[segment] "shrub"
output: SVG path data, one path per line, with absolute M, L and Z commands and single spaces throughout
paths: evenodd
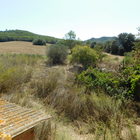
M 87 46 L 78 46 L 72 49 L 72 53 L 71 62 L 74 63 L 82 64 L 84 68 L 88 68 L 90 66 L 95 66 L 98 58 L 99 57 L 96 51 Z
M 123 71 L 122 70 L 122 74 L 124 78 L 125 83 L 124 81 L 124 87 L 125 85 L 128 89 L 128 95 L 130 95 L 136 100 L 140 100 L 140 93 L 139 91 L 140 87 L 140 83 L 139 85 L 140 81 L 140 65 L 135 65 L 132 67 L 133 66 L 129 66 L 125 67 Z
M 135 48 L 135 51 L 131 52 L 132 53 L 127 53 L 123 62 L 123 66 L 122 73 L 121 73 L 123 77 L 125 82 L 124 83 L 124 87 L 125 85 L 128 89 L 128 94 L 132 96 L 132 98 L 133 96 L 135 100 L 140 100 L 140 91 L 139 93 L 140 85 L 140 58 L 139 60 L 140 54 L 140 50 L 139 48 Z
M 0 92 L 6 92 L 13 89 L 17 87 L 23 83 L 28 82 L 29 78 L 30 80 L 31 75 L 31 71 L 27 70 L 29 71 L 25 70 L 25 68 L 20 67 L 16 66 L 18 67 L 11 67 L 7 69 L 2 69 L 2 71 L 0 73 L 1 74 L 0 77 Z
M 87 70 L 82 72 L 81 74 L 77 75 L 77 83 L 80 85 L 85 86 L 86 90 L 85 92 L 88 93 L 86 92 L 91 92 L 91 90 L 98 91 L 100 88 L 100 90 L 104 90 L 107 93 L 111 95 L 116 95 L 114 94 L 119 93 L 117 91 L 120 84 L 119 81 L 120 83 L 119 79 L 116 78 L 113 74 L 106 72 L 102 72 L 98 70 L 91 68 L 87 69 Z
M 33 41 L 33 45 L 46 45 L 46 41 L 41 39 L 34 39 Z
M 48 48 L 47 53 L 47 55 L 49 59 L 49 62 L 53 64 L 63 64 L 67 56 L 68 52 L 68 51 L 67 47 L 62 44 L 54 44 L 56 45 L 52 45 Z
M 37 64 L 37 60 L 41 58 L 39 57 L 35 57 L 31 55 L 0 55 L 0 92 L 3 93 L 9 92 L 18 88 L 24 83 L 28 82 L 30 80 L 32 72 L 32 68 L 28 66 L 31 65 L 31 66 L 35 65 L 36 62 Z

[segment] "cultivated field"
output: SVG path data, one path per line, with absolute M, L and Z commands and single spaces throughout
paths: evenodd
M 41 55 L 45 55 L 46 46 L 32 45 L 32 42 L 16 41 L 13 41 L 9 42 L 1 42 L 0 45 L 0 54 L 5 54 L 9 53 L 14 54 L 34 54 Z

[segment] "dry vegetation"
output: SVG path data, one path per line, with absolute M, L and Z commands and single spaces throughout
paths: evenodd
M 44 62 L 44 58 L 40 56 L 30 55 L 1 55 L 0 57 L 1 67 L 2 65 L 4 69 L 5 67 L 5 73 L 4 71 L 0 71 L 1 79 L 3 81 L 1 85 L 1 92 L 0 96 L 5 99 L 25 107 L 32 108 L 37 110 L 41 110 L 47 113 L 46 114 L 46 115 L 51 114 L 52 118 L 51 122 L 47 122 L 44 124 L 40 124 L 36 129 L 36 140 L 60 140 L 64 139 L 75 140 L 79 139 L 83 140 L 83 137 L 73 130 L 74 129 L 71 125 L 65 124 L 63 119 L 66 119 L 60 117 L 55 111 L 49 103 L 48 105 L 49 99 L 49 97 L 47 102 L 42 97 L 48 96 L 45 94 L 48 94 L 54 93 L 54 91 L 56 88 L 59 90 L 58 94 L 61 94 L 61 84 L 66 80 L 65 78 L 66 74 L 60 72 L 63 72 L 67 69 L 64 67 L 57 67 L 48 68 L 46 67 Z M 15 73 L 14 74 L 11 70 L 14 66 Z M 52 96 L 50 95 L 50 99 L 56 96 L 52 94 Z M 17 83 L 18 81 L 18 85 L 16 85 Z M 60 100 L 58 99 L 56 98 L 56 100 Z M 61 118 L 61 122 L 59 119 Z M 86 137 L 88 136 L 83 136 Z
M 84 88 L 80 88 L 74 84 L 75 74 L 69 70 L 72 68 L 68 65 L 64 65 L 54 66 L 50 67 L 46 66 L 44 57 L 39 55 L 23 55 L 19 54 L 9 55 L 0 55 L 0 83 L 1 97 L 25 107 L 33 108 L 37 110 L 41 110 L 52 116 L 51 122 L 47 122 L 39 125 L 36 129 L 36 140 L 100 140 L 140 140 L 139 131 L 139 127 L 135 127 L 134 122 L 139 122 L 137 115 L 134 111 L 129 101 L 114 100 L 113 98 L 106 95 L 99 90 L 98 93 L 93 93 L 92 95 L 84 94 Z M 9 48 L 7 45 L 5 46 L 10 49 L 6 52 L 8 53 L 12 49 L 11 53 L 20 53 L 43 54 L 46 47 L 40 46 L 34 46 L 29 43 L 25 42 L 9 42 L 7 43 L 0 43 L 2 44 L 9 44 Z M 114 63 L 115 61 L 118 65 L 122 58 L 117 58 L 112 55 Z M 5 52 L 4 45 L 0 51 Z M 105 59 L 110 60 L 110 55 Z
M 102 63 L 99 63 L 98 66 L 104 70 L 114 71 L 118 71 L 120 67 L 122 60 L 123 62 L 124 56 L 114 55 L 108 53 L 104 53 L 105 57 L 103 59 Z
M 107 53 L 103 53 L 105 54 L 109 57 L 108 58 L 115 60 L 119 60 L 117 61 L 120 62 L 124 59 L 124 56 L 114 55 Z

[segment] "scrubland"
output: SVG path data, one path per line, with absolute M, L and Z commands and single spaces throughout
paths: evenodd
M 52 116 L 50 121 L 40 124 L 36 128 L 36 140 L 140 140 L 140 133 L 139 103 L 135 101 L 130 98 L 125 98 L 127 94 L 120 94 L 117 96 L 112 96 L 112 93 L 117 92 L 121 92 L 121 88 L 120 91 L 106 88 L 118 88 L 116 84 L 118 81 L 113 79 L 114 85 L 111 84 L 112 81 L 108 81 L 104 78 L 111 75 L 102 75 L 95 70 L 85 68 L 80 71 L 81 65 L 75 64 L 75 62 L 70 63 L 72 55 L 67 56 L 66 61 L 62 64 L 48 65 L 48 57 L 43 54 L 45 54 L 43 46 L 41 49 L 40 46 L 34 46 L 37 47 L 35 51 L 26 49 L 24 47 L 23 51 L 17 49 L 15 50 L 25 54 L 13 54 L 8 52 L 8 54 L 0 54 L 0 97 L 25 107 L 35 109 L 39 111 L 43 111 L 47 114 Z M 110 71 L 110 65 L 114 65 L 114 67 L 112 66 L 114 76 L 119 71 L 118 67 L 120 66 L 124 58 L 113 57 L 106 55 L 101 62 L 94 67 L 102 68 L 103 65 L 105 65 L 105 69 Z M 94 79 L 86 79 L 89 73 L 99 77 L 99 81 L 94 81 Z M 43 50 L 38 53 L 37 49 Z M 88 63 L 88 56 L 86 60 Z M 91 85 L 88 83 L 94 83 Z M 26 50 L 28 52 L 26 55 Z M 116 69 L 116 73 L 114 72 Z

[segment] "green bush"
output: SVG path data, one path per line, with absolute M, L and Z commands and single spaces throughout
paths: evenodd
M 34 39 L 33 41 L 33 45 L 46 45 L 46 41 L 41 39 Z
M 62 44 L 57 44 L 49 46 L 48 51 L 47 49 L 47 54 L 49 61 L 49 63 L 56 64 L 63 64 L 68 54 L 68 48 Z
M 124 76 L 124 81 L 125 81 L 123 86 L 126 86 L 128 89 L 128 95 L 131 96 L 136 100 L 140 100 L 140 90 L 139 92 L 140 86 L 140 65 L 136 65 L 132 66 L 129 66 L 125 67 L 123 71 L 122 72 L 123 78 Z
M 120 86 L 119 79 L 116 78 L 113 74 L 105 72 L 102 72 L 98 70 L 91 68 L 87 69 L 87 70 L 82 72 L 81 74 L 77 75 L 77 83 L 80 85 L 85 86 L 86 90 L 86 93 L 91 91 L 92 90 L 96 91 L 97 90 L 103 90 L 107 93 L 111 95 L 118 93 L 117 91 L 119 86 Z
M 89 67 L 90 66 L 95 66 L 99 57 L 96 51 L 87 46 L 78 46 L 72 49 L 71 63 L 75 63 L 82 64 L 85 69 Z
M 120 71 L 116 72 L 105 72 L 98 69 L 91 69 L 93 68 L 88 69 L 77 76 L 77 80 L 78 84 L 84 86 L 86 90 L 86 93 L 91 91 L 92 90 L 102 90 L 109 94 L 109 95 L 121 98 L 129 98 L 137 100 L 140 100 L 140 90 L 139 92 L 140 86 L 140 58 L 139 60 L 140 54 L 140 50 L 137 46 L 134 51 L 127 53 L 120 68 Z
M 123 68 L 121 74 L 124 80 L 125 81 L 123 86 L 126 86 L 128 89 L 128 93 L 129 97 L 130 95 L 136 100 L 140 100 L 140 89 L 139 91 L 140 87 L 140 58 L 139 60 L 140 54 L 140 50 L 137 46 L 134 51 L 130 53 L 127 53 L 127 54 L 124 59 L 123 64 Z

